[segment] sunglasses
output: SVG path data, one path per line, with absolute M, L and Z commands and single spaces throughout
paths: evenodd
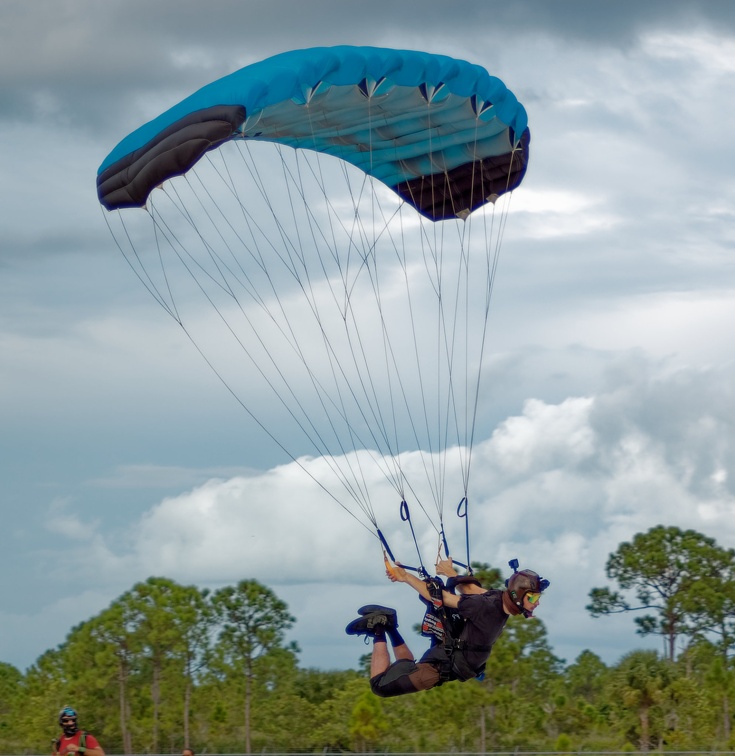
M 528 600 L 529 603 L 534 604 L 538 603 L 541 597 L 541 593 L 535 593 L 529 592 L 525 594 L 524 598 Z
M 65 717 L 60 719 L 61 724 L 68 724 L 73 723 L 77 720 L 76 719 L 75 717 Z

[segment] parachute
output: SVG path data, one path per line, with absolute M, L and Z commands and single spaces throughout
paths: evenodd
M 487 345 L 489 312 L 510 193 L 522 182 L 528 163 L 530 136 L 525 109 L 501 81 L 469 62 L 418 51 L 342 46 L 291 51 L 257 62 L 207 85 L 123 139 L 102 162 L 97 175 L 98 196 L 118 248 L 159 305 L 177 322 L 248 415 L 341 506 L 383 540 L 372 497 L 376 473 L 390 483 L 410 524 L 408 501 L 417 502 L 442 537 L 444 501 L 460 502 L 457 514 L 466 515 L 472 453 Z

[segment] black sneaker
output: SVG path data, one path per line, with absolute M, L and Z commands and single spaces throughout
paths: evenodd
M 346 634 L 351 635 L 365 635 L 371 637 L 375 637 L 375 632 L 372 625 L 368 628 L 368 617 L 361 616 L 348 624 L 345 629 Z
M 374 637 L 377 631 L 382 632 L 397 627 L 396 616 L 395 610 L 384 607 L 377 607 L 374 609 L 368 606 L 359 610 L 361 616 L 349 623 L 345 630 L 348 635 L 366 635 Z
M 365 616 L 375 614 L 385 615 L 385 625 L 387 629 L 398 628 L 397 614 L 395 609 L 379 605 L 366 605 L 358 609 L 358 614 Z

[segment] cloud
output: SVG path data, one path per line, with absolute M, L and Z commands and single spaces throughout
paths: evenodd
M 506 419 L 489 438 L 475 447 L 469 512 L 473 558 L 502 567 L 514 556 L 553 581 L 541 613 L 549 627 L 552 644 L 560 655 L 572 658 L 587 647 L 610 661 L 635 643 L 631 619 L 591 620 L 584 609 L 590 588 L 606 584 L 604 562 L 620 543 L 658 524 L 699 530 L 727 547 L 735 542 L 733 473 L 735 444 L 733 393 L 726 372 L 686 370 L 667 373 L 654 365 L 627 366 L 626 380 L 593 397 L 570 397 L 555 405 L 536 399 L 527 401 L 521 414 Z M 305 647 L 308 663 L 330 666 L 315 646 L 317 629 L 303 592 L 319 597 L 336 617 L 348 619 L 358 604 L 380 598 L 416 611 L 410 596 L 384 584 L 379 544 L 355 519 L 365 519 L 362 511 L 347 503 L 355 518 L 330 499 L 294 462 L 261 473 L 211 480 L 177 496 L 167 497 L 144 514 L 121 541 L 99 530 L 72 562 L 84 573 L 94 566 L 104 581 L 119 584 L 159 573 L 181 581 L 219 585 L 253 576 L 287 596 L 300 595 L 293 611 L 310 619 L 294 633 Z M 397 518 L 397 501 L 389 486 L 374 471 L 368 478 L 377 517 L 398 558 L 408 562 L 416 559 L 409 531 Z M 436 532 L 412 500 L 412 519 L 428 566 L 437 548 Z M 458 560 L 464 551 L 462 527 L 454 518 L 455 496 L 448 496 L 445 513 L 448 537 Z M 316 459 L 302 459 L 300 463 L 322 482 L 328 482 L 329 468 Z M 340 624 L 318 631 L 342 644 Z M 421 454 L 411 454 L 404 461 L 409 469 L 422 465 Z M 447 479 L 454 479 L 456 458 L 448 456 Z M 73 515 L 53 520 L 73 525 Z M 684 400 L 692 396 L 703 397 L 699 403 Z
M 730 38 L 719 37 L 710 32 L 680 33 L 651 32 L 643 36 L 642 41 L 643 49 L 653 57 L 665 60 L 676 60 L 707 69 L 716 74 L 727 75 L 735 72 L 735 41 Z
M 305 660 L 339 666 L 324 641 L 352 664 L 361 651 L 340 632 L 364 597 L 419 611 L 418 603 L 382 580 L 379 544 L 297 467 L 260 433 L 219 385 L 174 322 L 166 319 L 117 254 L 100 214 L 93 180 L 100 161 L 122 136 L 210 80 L 283 49 L 322 44 L 372 44 L 432 50 L 479 62 L 504 79 L 529 110 L 532 134 L 530 171 L 513 199 L 493 301 L 487 354 L 488 389 L 481 395 L 472 471 L 473 550 L 478 558 L 501 565 L 515 555 L 548 575 L 555 585 L 543 607 L 557 652 L 569 659 L 593 641 L 613 656 L 637 642 L 629 617 L 591 621 L 582 610 L 589 586 L 604 582 L 604 557 L 621 541 L 659 521 L 697 527 L 731 545 L 733 374 L 733 154 L 727 106 L 734 96 L 731 58 L 735 5 L 694 0 L 550 5 L 542 0 L 504 4 L 468 0 L 458 23 L 455 3 L 377 0 L 356 24 L 352 5 L 330 1 L 219 2 L 217 13 L 197 2 L 123 0 L 7 0 L 0 4 L 0 142 L 3 146 L 3 228 L 0 249 L 0 410 L 3 499 L 13 535 L 3 552 L 8 568 L 21 562 L 30 566 L 6 605 L 1 659 L 31 658 L 63 638 L 63 628 L 84 620 L 139 579 L 169 571 L 175 579 L 218 584 L 253 575 L 275 586 L 296 612 L 306 641 Z M 398 553 L 413 556 L 411 535 L 397 518 L 398 494 L 377 475 L 369 478 L 374 508 Z M 437 539 L 419 506 L 412 515 L 428 560 Z M 320 458 L 302 461 L 322 481 L 332 474 Z M 451 548 L 462 551 L 462 523 L 452 522 Z M 405 456 L 406 466 L 421 470 L 425 454 Z M 193 319 L 209 336 L 211 320 L 196 311 Z M 445 506 L 451 517 L 459 497 L 452 490 Z M 334 613 L 326 629 L 321 597 Z M 72 590 L 63 614 L 48 619 Z M 68 537 L 76 548 L 57 558 Z M 434 500 L 421 489 L 429 512 Z

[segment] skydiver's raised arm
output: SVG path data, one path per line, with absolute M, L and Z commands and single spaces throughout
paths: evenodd
M 397 562 L 391 571 L 386 570 L 386 574 L 392 582 L 401 582 L 407 584 L 419 593 L 422 598 L 428 601 L 433 600 L 424 581 L 406 570 Z M 458 606 L 460 597 L 445 590 L 442 593 L 443 604 L 451 608 L 455 608 Z

